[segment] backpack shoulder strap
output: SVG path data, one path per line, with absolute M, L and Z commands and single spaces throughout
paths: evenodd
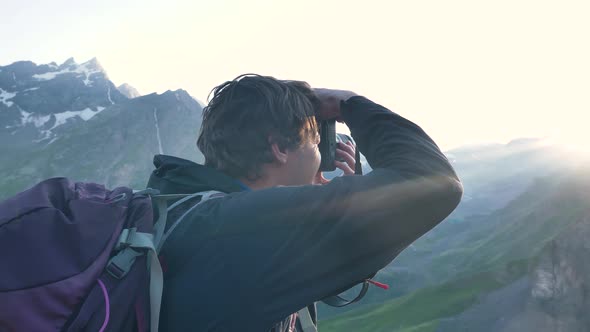
M 315 324 L 313 322 L 308 308 L 307 306 L 297 312 L 300 323 L 302 328 L 302 332 L 317 332 L 317 328 Z
M 215 191 L 202 192 L 193 194 L 168 194 L 162 195 L 156 190 L 149 188 L 135 193 L 133 195 L 149 195 L 158 209 L 158 217 L 154 227 L 154 234 L 134 232 L 134 236 L 127 240 L 128 248 L 147 249 L 150 274 L 150 284 L 149 288 L 150 300 L 150 332 L 158 332 L 161 303 L 163 288 L 163 272 L 158 257 L 158 253 L 166 239 L 180 222 L 194 207 L 211 198 L 224 196 L 225 194 L 221 192 Z M 201 201 L 192 207 L 171 226 L 168 232 L 164 233 L 165 228 L 167 221 L 167 213 L 172 209 L 190 199 L 200 195 L 202 196 Z M 168 207 L 168 201 L 181 198 L 180 200 Z
M 127 272 L 135 260 L 135 256 L 141 255 L 133 249 L 141 249 L 147 251 L 148 263 L 148 267 L 150 275 L 149 289 L 150 305 L 150 332 L 158 332 L 159 318 L 163 288 L 163 274 L 154 243 L 154 238 L 151 233 L 136 232 L 134 227 L 133 229 L 123 229 L 118 245 L 123 243 L 125 246 L 119 253 L 110 259 L 107 267 L 107 271 L 116 278 L 120 278 L 116 274 L 112 274 L 111 270 L 114 264 L 115 271 L 123 271 Z
M 202 196 L 201 200 L 194 206 L 189 210 L 191 210 L 198 205 L 211 198 L 223 197 L 225 193 L 218 191 L 207 191 L 190 194 L 160 194 L 158 189 L 147 188 L 146 190 L 134 191 L 134 195 L 149 195 L 153 203 L 157 207 L 158 215 L 154 227 L 154 244 L 156 249 L 156 253 L 159 253 L 165 241 L 174 229 L 186 215 L 186 213 L 177 220 L 166 233 L 165 230 L 167 223 L 167 215 L 172 209 L 193 198 L 198 196 Z M 167 202 L 178 199 L 178 201 L 169 206 Z
M 158 218 L 164 221 L 160 224 L 156 223 L 155 227 L 158 232 L 159 230 L 162 234 L 160 238 L 156 240 L 156 246 L 157 252 L 159 252 L 168 238 L 173 232 L 178 225 L 183 221 L 188 214 L 198 206 L 208 200 L 214 198 L 219 198 L 225 196 L 226 194 L 222 192 L 216 191 L 206 191 L 189 195 L 180 200 L 171 206 L 167 210 L 166 208 L 159 210 L 160 217 Z M 201 200 L 190 208 L 173 223 L 168 230 L 164 232 L 166 224 L 166 217 L 161 214 L 167 214 L 171 210 L 177 206 L 197 196 L 201 196 Z M 162 197 L 158 195 L 153 197 L 158 201 Z
M 157 207 L 158 213 L 158 217 L 156 222 L 154 225 L 154 242 L 156 246 L 156 250 L 159 254 L 161 248 L 161 244 L 167 222 L 167 218 L 168 212 L 177 206 L 194 197 L 198 196 L 200 193 L 194 194 L 179 194 L 157 195 L 151 195 L 152 200 Z M 168 201 L 172 200 L 180 198 L 181 199 L 168 207 Z

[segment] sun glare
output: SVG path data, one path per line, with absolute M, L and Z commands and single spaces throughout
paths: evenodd
M 547 143 L 558 146 L 564 149 L 570 155 L 576 158 L 584 157 L 585 158 L 590 158 L 590 130 L 580 131 L 582 130 L 572 130 L 569 132 L 559 132 L 554 134 L 550 136 L 546 139 Z

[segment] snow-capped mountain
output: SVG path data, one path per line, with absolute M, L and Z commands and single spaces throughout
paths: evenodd
M 129 99 L 109 79 L 105 71 L 95 58 L 79 65 L 72 58 L 60 65 L 54 63 L 38 65 L 29 61 L 21 61 L 5 66 L 0 66 L 0 166 L 0 198 L 16 193 L 45 178 L 57 176 L 66 176 L 79 181 L 91 181 L 105 184 L 109 187 L 123 185 L 139 188 L 143 187 L 152 168 L 152 159 L 155 154 L 170 154 L 197 161 L 202 161 L 202 157 L 195 144 L 201 120 L 201 106 L 184 90 L 168 91 L 162 94 L 154 93 Z
M 14 142 L 25 143 L 47 142 L 56 138 L 61 127 L 73 121 L 87 121 L 107 108 L 117 103 L 127 100 L 108 78 L 107 74 L 95 58 L 79 65 L 71 58 L 59 66 L 54 63 L 39 65 L 29 61 L 20 61 L 7 66 L 0 67 L 0 139 L 0 147 L 8 144 L 13 146 Z

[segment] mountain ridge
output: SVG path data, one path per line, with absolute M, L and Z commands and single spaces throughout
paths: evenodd
M 103 183 L 110 187 L 124 185 L 140 188 L 144 186 L 153 167 L 152 159 L 155 154 L 165 153 L 175 155 L 198 162 L 203 159 L 195 143 L 200 125 L 202 108 L 184 89 L 168 90 L 161 94 L 154 93 L 130 99 L 124 96 L 108 78 L 104 69 L 95 58 L 78 65 L 72 57 L 59 66 L 55 64 L 36 65 L 31 62 L 18 62 L 14 65 L 0 67 L 0 152 L 0 163 L 4 164 L 0 172 L 0 198 L 21 191 L 43 179 L 56 176 L 66 176 L 78 181 L 89 181 Z M 17 71 L 23 68 L 27 73 Z
M 355 331 L 490 331 L 555 331 L 554 326 L 560 325 L 572 327 L 562 331 L 586 331 L 590 325 L 579 313 L 590 307 L 590 302 L 583 297 L 573 295 L 590 286 L 590 266 L 586 261 L 590 236 L 590 164 L 570 169 L 562 174 L 539 178 L 520 195 L 503 208 L 490 214 L 480 221 L 485 227 L 470 231 L 470 224 L 442 223 L 448 229 L 439 235 L 440 241 L 446 241 L 445 251 L 437 251 L 436 244 L 429 240 L 434 234 L 430 233 L 418 241 L 427 241 L 420 247 L 425 254 L 432 250 L 433 257 L 410 254 L 395 260 L 391 268 L 413 259 L 425 269 L 410 268 L 415 276 L 437 272 L 437 282 L 407 293 L 401 297 L 370 302 L 356 309 L 325 317 L 325 331 L 337 330 L 343 326 L 355 326 Z M 399 286 L 403 280 L 391 273 L 388 266 L 377 280 Z M 458 296 L 466 291 L 467 297 Z M 409 302 L 420 304 L 412 306 Z M 411 316 L 413 320 L 404 319 Z
M 141 95 L 138 90 L 129 84 L 127 83 L 123 83 L 117 87 L 118 90 L 129 99 L 135 98 L 141 96 Z

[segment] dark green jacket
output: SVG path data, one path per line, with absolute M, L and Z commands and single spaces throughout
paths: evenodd
M 207 190 L 217 190 L 229 193 L 226 197 L 209 200 L 192 211 L 167 241 L 163 251 L 166 269 L 161 321 L 161 331 L 268 331 L 274 327 L 286 329 L 285 319 L 302 308 L 330 295 L 338 294 L 389 264 L 403 249 L 443 220 L 459 203 L 463 187 L 446 157 L 420 127 L 398 115 L 362 97 L 353 97 L 343 104 L 342 115 L 360 149 L 373 169 L 368 175 L 338 177 L 326 185 L 290 186 L 248 191 L 235 180 L 213 169 L 185 160 L 168 156 L 155 156 L 155 169 L 147 186 L 159 189 L 164 193 L 189 193 Z M 180 208 L 169 216 L 174 219 L 184 210 Z

